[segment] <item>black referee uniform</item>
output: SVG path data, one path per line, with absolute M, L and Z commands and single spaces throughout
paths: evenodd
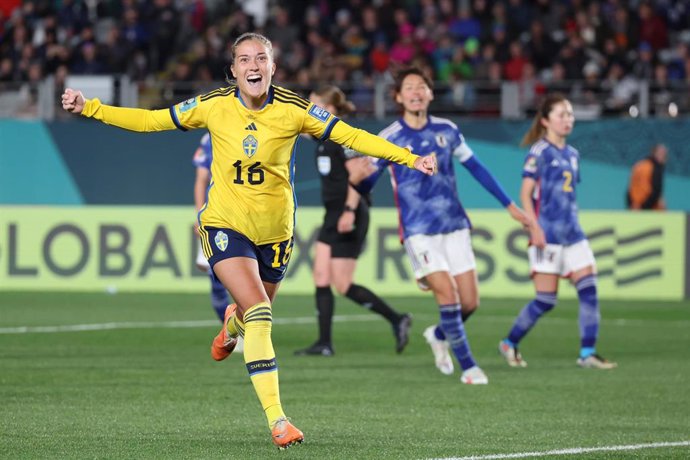
M 317 169 L 321 178 L 322 201 L 326 210 L 322 227 L 317 240 L 331 246 L 331 258 L 350 258 L 357 259 L 362 252 L 369 226 L 369 211 L 370 199 L 369 195 L 362 196 L 355 211 L 355 220 L 353 232 L 339 233 L 337 229 L 338 220 L 345 210 L 345 204 L 349 186 L 348 171 L 345 165 L 346 161 L 361 155 L 353 150 L 345 148 L 329 140 L 318 146 L 315 157 Z
M 346 209 L 346 202 L 349 186 L 349 174 L 345 165 L 347 161 L 361 155 L 353 150 L 344 148 L 330 140 L 318 145 L 315 156 L 317 169 L 320 175 L 322 184 L 322 199 L 326 211 L 323 224 L 317 240 L 331 247 L 331 258 L 357 259 L 363 250 L 369 224 L 369 213 L 370 199 L 368 195 L 361 196 L 356 210 Z M 411 315 L 397 312 L 374 293 L 365 287 L 353 282 L 344 294 L 349 299 L 383 317 L 391 324 L 396 343 L 396 351 L 400 354 L 408 343 L 411 324 Z M 334 311 L 334 297 L 330 286 L 316 286 L 316 305 L 318 316 L 319 338 L 313 345 L 295 352 L 296 355 L 312 355 L 333 356 L 334 350 L 331 341 L 332 320 Z M 340 234 L 336 226 L 343 212 L 355 212 L 354 230 Z

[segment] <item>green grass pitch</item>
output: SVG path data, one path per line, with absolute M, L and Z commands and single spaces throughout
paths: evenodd
M 598 351 L 620 365 L 613 371 L 582 370 L 575 365 L 578 342 L 577 309 L 574 301 L 562 301 L 523 341 L 521 348 L 529 368 L 509 369 L 497 353 L 497 343 L 507 332 L 524 300 L 486 299 L 466 327 L 473 352 L 491 380 L 487 387 L 461 385 L 458 374 L 445 377 L 434 368 L 432 356 L 420 333 L 438 317 L 430 297 L 390 298 L 391 304 L 414 315 L 411 343 L 402 355 L 396 355 L 389 325 L 344 299 L 338 298 L 336 314 L 345 318 L 334 325 L 335 357 L 293 357 L 293 350 L 310 344 L 316 335 L 314 319 L 313 297 L 279 295 L 275 304 L 273 338 L 280 368 L 282 402 L 288 415 L 305 433 L 306 443 L 280 453 L 272 445 L 267 427 L 240 355 L 218 364 L 209 358 L 209 345 L 218 328 L 206 295 L 23 293 L 0 293 L 0 458 L 119 458 L 244 459 L 253 458 L 346 459 L 431 458 L 481 456 L 576 448 L 634 445 L 648 443 L 690 441 L 690 302 L 602 302 L 602 322 Z M 652 449 L 607 451 L 562 455 L 557 458 L 689 458 L 690 445 Z M 92 331 L 53 332 L 56 326 L 100 324 Z

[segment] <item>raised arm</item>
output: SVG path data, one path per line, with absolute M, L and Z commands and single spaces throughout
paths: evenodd
M 67 88 L 62 96 L 62 103 L 63 109 L 69 112 L 96 119 L 110 125 L 137 132 L 150 132 L 176 129 L 170 109 L 152 110 L 133 108 L 123 108 L 102 104 L 99 99 L 85 99 L 81 91 Z
M 369 133 L 363 130 L 354 128 L 341 120 L 336 122 L 330 134 L 330 139 L 337 143 L 344 145 L 363 154 L 381 158 L 401 164 L 405 165 L 412 169 L 415 169 L 428 175 L 433 175 L 436 171 L 436 161 L 433 156 L 421 157 L 413 154 L 407 149 L 398 146 L 378 136 Z

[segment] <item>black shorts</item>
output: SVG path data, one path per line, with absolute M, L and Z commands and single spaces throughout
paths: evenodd
M 204 226 L 200 232 L 202 247 L 211 267 L 221 260 L 236 257 L 249 257 L 257 260 L 261 280 L 272 283 L 278 283 L 284 278 L 292 250 L 293 242 L 292 238 L 286 241 L 261 245 L 256 245 L 244 235 L 231 229 Z
M 337 230 L 337 224 L 342 212 L 342 208 L 331 209 L 327 208 L 323 223 L 318 236 L 318 241 L 327 244 L 331 247 L 331 257 L 338 258 L 348 258 L 357 259 L 363 250 L 369 225 L 369 208 L 367 204 L 361 201 L 355 212 L 355 227 L 353 231 L 345 233 L 339 233 Z

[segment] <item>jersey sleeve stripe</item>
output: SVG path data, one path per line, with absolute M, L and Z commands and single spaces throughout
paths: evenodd
M 200 97 L 200 101 L 206 101 L 211 99 L 215 97 L 224 96 L 228 96 L 233 93 L 232 89 L 227 89 L 229 90 L 221 90 L 212 92 L 207 94 Z
M 305 110 L 307 109 L 308 105 L 308 103 L 302 101 L 297 99 L 289 98 L 283 96 L 276 92 L 275 95 L 275 100 L 285 103 L 290 103 Z
M 318 141 L 323 141 L 329 138 L 333 128 L 338 121 L 340 121 L 340 119 L 339 118 L 334 116 L 321 137 Z
M 181 130 L 182 131 L 188 131 L 186 130 L 188 129 L 183 126 L 182 125 L 177 117 L 174 106 L 173 106 L 169 109 L 172 120 L 177 128 Z
M 302 97 L 296 93 L 292 91 L 290 91 L 280 87 L 273 86 L 275 92 L 280 95 L 285 97 L 289 97 L 297 99 L 305 103 L 309 104 L 310 101 Z

